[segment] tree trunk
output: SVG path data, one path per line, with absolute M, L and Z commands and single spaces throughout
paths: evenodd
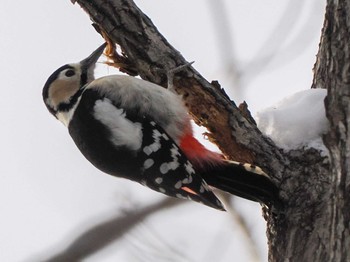
M 215 142 L 228 158 L 238 161 L 244 161 L 260 165 L 280 188 L 280 197 L 284 204 L 265 210 L 264 215 L 267 222 L 268 233 L 269 261 L 350 261 L 350 253 L 346 250 L 350 247 L 349 228 L 349 197 L 346 193 L 349 188 L 348 171 L 349 151 L 348 124 L 347 119 L 349 111 L 349 49 L 350 25 L 349 1 L 335 1 L 329 0 L 320 49 L 315 67 L 315 75 L 314 86 L 327 87 L 329 93 L 326 100 L 327 115 L 331 129 L 325 140 L 330 152 L 330 159 L 314 149 L 306 149 L 294 150 L 287 153 L 281 150 L 269 139 L 262 135 L 246 111 L 241 112 L 218 85 L 211 84 L 202 77 L 194 68 L 190 67 L 179 73 L 174 80 L 175 90 L 182 95 L 195 121 L 209 129 L 211 140 Z M 101 33 L 108 40 L 121 46 L 122 54 L 113 56 L 122 71 L 138 74 L 144 79 L 166 86 L 166 71 L 187 62 L 166 40 L 158 31 L 149 18 L 136 7 L 132 0 L 77 0 L 76 2 L 87 12 Z
M 329 241 L 325 247 L 327 254 L 327 261 L 350 261 L 350 237 L 349 235 L 350 223 L 350 132 L 349 118 L 350 116 L 350 12 L 350 0 L 344 0 L 336 1 L 334 0 L 329 0 L 327 5 L 325 21 L 322 35 L 320 47 L 315 66 L 314 87 L 327 88 L 328 92 L 325 102 L 326 112 L 330 125 L 330 132 L 325 136 L 324 141 L 330 152 L 330 160 L 331 162 L 329 196 L 325 217 L 325 233 Z

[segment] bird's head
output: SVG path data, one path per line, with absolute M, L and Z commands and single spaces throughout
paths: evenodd
M 104 43 L 89 56 L 78 63 L 67 64 L 59 68 L 49 77 L 44 86 L 42 94 L 44 102 L 49 111 L 57 118 L 59 113 L 66 112 L 73 108 L 77 102 L 85 86 L 94 80 L 94 69 L 97 61 L 103 52 L 104 48 L 106 47 L 106 43 Z

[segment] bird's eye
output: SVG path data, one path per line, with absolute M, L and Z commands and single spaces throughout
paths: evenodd
M 65 76 L 70 77 L 74 75 L 75 75 L 75 74 L 74 70 L 68 70 L 65 72 Z

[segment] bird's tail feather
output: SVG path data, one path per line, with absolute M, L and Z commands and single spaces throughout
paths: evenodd
M 222 164 L 212 166 L 200 174 L 202 177 L 209 185 L 232 194 L 242 197 L 246 199 L 259 202 L 269 206 L 278 201 L 278 189 L 272 182 L 268 176 L 258 167 L 248 164 L 244 164 L 231 161 L 223 161 Z

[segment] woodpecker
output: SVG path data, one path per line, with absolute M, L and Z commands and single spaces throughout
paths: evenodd
M 98 79 L 94 78 L 95 65 L 107 45 L 103 44 L 88 57 L 78 63 L 67 64 L 57 69 L 48 79 L 43 88 L 43 100 L 49 112 L 66 126 L 74 142 L 85 158 L 97 168 L 105 173 L 135 181 L 154 190 L 172 197 L 190 199 L 220 210 L 225 210 L 223 204 L 212 191 L 212 187 L 267 205 L 271 204 L 277 193 L 277 189 L 266 174 L 259 168 L 255 166 L 226 160 L 220 154 L 208 150 L 194 137 L 189 115 L 181 99 L 177 94 L 150 82 L 128 76 L 114 75 L 102 77 Z

